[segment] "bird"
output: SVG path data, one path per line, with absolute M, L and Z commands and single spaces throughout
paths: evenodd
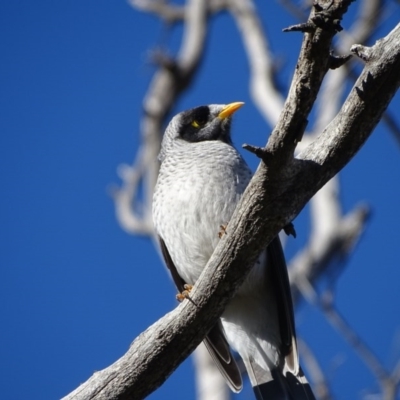
M 160 168 L 154 191 L 152 209 L 155 233 L 163 258 L 180 293 L 196 282 L 211 256 L 220 239 L 221 231 L 225 229 L 252 176 L 252 172 L 233 144 L 231 136 L 232 118 L 235 112 L 243 106 L 243 102 L 203 105 L 178 113 L 168 124 L 163 137 L 159 154 Z M 204 339 L 204 343 L 231 390 L 236 393 L 241 391 L 243 385 L 241 374 L 232 351 L 236 351 L 242 359 L 246 369 L 257 400 L 310 400 L 315 399 L 309 384 L 300 366 L 296 338 L 293 307 L 286 263 L 278 235 L 260 255 L 248 276 L 233 298 L 228 304 L 221 317 Z

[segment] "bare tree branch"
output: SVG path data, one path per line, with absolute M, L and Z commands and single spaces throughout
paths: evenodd
M 221 400 L 230 398 L 230 391 L 223 376 L 219 372 L 214 361 L 203 343 L 196 348 L 193 354 L 194 356 L 196 379 L 196 400 Z
M 158 59 L 160 66 L 153 79 L 144 101 L 144 115 L 141 122 L 141 128 L 142 144 L 133 167 L 122 166 L 121 171 L 122 186 L 120 189 L 114 188 L 112 193 L 115 204 L 117 218 L 123 228 L 131 233 L 149 235 L 153 232 L 151 209 L 151 200 L 158 173 L 159 164 L 157 159 L 160 147 L 163 122 L 175 103 L 177 97 L 192 81 L 193 76 L 196 72 L 203 54 L 207 32 L 208 13 L 207 2 L 200 0 L 190 0 L 184 9 L 184 15 L 185 19 L 183 41 L 176 59 L 159 54 Z M 161 7 L 171 7 L 159 1 L 132 0 L 131 5 L 140 6 L 152 11 L 157 5 Z M 144 186 L 144 198 L 141 202 L 137 196 L 139 183 Z
M 168 23 L 174 23 L 180 21 L 184 19 L 185 13 L 184 7 L 173 4 L 169 4 L 164 0 L 128 0 L 131 6 L 138 9 L 142 10 L 144 12 L 152 13 L 159 17 L 163 19 Z
M 311 4 L 306 5 L 308 6 L 303 6 L 303 7 L 297 4 L 292 0 L 279 0 L 279 3 L 292 15 L 297 19 L 300 21 L 304 21 L 307 19 L 309 8 Z
M 392 377 L 393 375 L 393 381 L 398 385 L 400 385 L 400 361 L 399 359 L 396 365 L 393 370 Z
M 335 203 L 334 199 L 326 201 L 328 196 L 331 192 L 323 187 L 324 195 L 317 198 L 311 205 L 312 214 L 316 213 L 316 216 L 312 216 L 313 226 L 312 234 L 308 244 L 290 263 L 289 270 L 293 299 L 295 303 L 299 300 L 299 294 L 312 303 L 314 292 L 313 286 L 321 276 L 329 271 L 332 275 L 336 266 L 336 279 L 339 277 L 338 268 L 343 266 L 359 239 L 364 229 L 366 220 L 369 215 L 369 208 L 362 204 L 356 207 L 344 217 L 332 211 L 339 203 Z M 333 185 L 336 181 L 332 180 L 326 185 Z M 326 216 L 323 218 L 318 218 L 324 211 Z M 333 229 L 331 229 L 330 221 L 332 223 Z
M 314 393 L 319 400 L 332 400 L 332 397 L 328 383 L 327 383 L 323 372 L 315 356 L 312 351 L 302 339 L 298 339 L 298 345 L 301 356 L 303 363 L 306 367 L 308 373 L 311 378 Z
M 306 32 L 303 42 L 302 47 L 290 90 L 283 110 L 280 118 L 267 145 L 267 150 L 273 154 L 286 159 L 292 156 L 297 144 L 301 139 L 308 122 L 307 117 L 315 100 L 321 85 L 323 78 L 330 67 L 329 63 L 330 59 L 325 55 L 330 53 L 331 39 L 333 34 L 341 30 L 339 23 L 341 16 L 347 9 L 349 2 L 345 1 L 341 2 L 335 2 L 329 9 L 330 19 L 321 16 L 325 11 L 316 7 L 313 8 L 309 19 L 305 25 L 307 24 Z M 323 29 L 317 27 L 321 18 L 325 18 L 326 23 Z
M 278 233 L 280 229 L 294 218 L 314 194 L 352 158 L 372 132 L 400 84 L 400 25 L 368 51 L 369 56 L 367 64 L 339 113 L 316 140 L 307 147 L 297 158 L 293 159 L 294 149 L 306 126 L 307 117 L 328 67 L 330 43 L 337 25 L 331 21 L 340 20 L 350 1 L 338 1 L 328 10 L 313 10 L 307 29 L 315 29 L 306 33 L 292 87 L 277 125 L 263 153 L 264 162 L 260 164 L 229 224 L 229 234 L 224 235 L 191 293 L 192 302 L 184 302 L 144 332 L 135 340 L 127 353 L 113 365 L 99 372 L 66 398 L 71 399 L 106 399 L 142 399 L 160 385 L 176 367 L 199 343 L 213 325 L 248 273 L 259 254 Z M 329 20 L 320 26 L 320 11 Z
M 249 61 L 251 70 L 250 75 L 250 89 L 254 102 L 266 120 L 273 126 L 277 123 L 281 111 L 285 100 L 275 86 L 275 72 L 273 66 L 272 57 L 270 53 L 268 39 L 257 14 L 253 3 L 249 0 L 228 0 L 228 7 L 232 14 L 240 30 Z
M 389 374 L 373 352 L 340 313 L 333 303 L 333 293 L 328 291 L 318 302 L 318 303 L 328 320 L 334 328 L 338 330 L 343 337 L 352 347 L 372 372 L 377 379 L 383 394 L 383 399 L 388 400 L 395 400 L 399 384 L 398 380 L 394 379 L 394 376 Z

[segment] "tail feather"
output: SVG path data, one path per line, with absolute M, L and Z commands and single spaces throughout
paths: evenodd
M 290 389 L 291 394 L 293 399 L 315 400 L 315 397 L 307 380 L 301 368 L 296 376 L 289 372 L 286 373 L 285 379 Z
M 252 384 L 254 393 L 257 400 L 315 400 L 315 398 L 308 382 L 300 368 L 296 375 L 288 371 L 284 372 L 278 368 L 268 371 L 262 368 L 252 360 L 245 363 L 248 371 L 250 380 Z

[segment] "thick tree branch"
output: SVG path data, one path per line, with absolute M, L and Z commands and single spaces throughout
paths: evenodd
M 267 150 L 273 154 L 280 156 L 275 159 L 289 159 L 293 154 L 297 144 L 301 139 L 308 123 L 307 118 L 314 103 L 324 77 L 329 68 L 330 60 L 329 56 L 332 38 L 337 31 L 337 23 L 345 12 L 352 1 L 333 1 L 328 9 L 324 9 L 324 2 L 315 2 L 316 6 L 313 8 L 307 23 L 314 26 L 304 36 L 302 47 L 290 90 L 281 116 L 267 145 Z M 326 26 L 318 27 L 313 22 L 322 18 L 326 22 Z
M 262 162 L 244 195 L 229 224 L 228 234 L 224 235 L 191 293 L 192 302 L 184 302 L 141 334 L 133 343 L 128 352 L 111 366 L 99 372 L 66 398 L 71 399 L 141 399 L 158 387 L 201 341 L 205 334 L 213 325 L 242 282 L 261 251 L 278 233 L 280 229 L 296 216 L 314 194 L 353 157 L 371 133 L 400 84 L 400 25 L 372 48 L 368 63 L 338 115 L 319 137 L 294 160 L 287 156 L 295 150 L 293 142 L 303 130 L 307 116 L 328 64 L 330 35 L 317 29 L 318 33 L 306 35 L 297 70 L 307 70 L 316 80 L 311 80 L 298 71 L 285 109 L 266 149 L 270 152 L 271 168 Z M 326 60 L 316 53 L 317 49 L 324 52 Z M 305 93 L 312 99 L 305 99 Z M 314 56 L 319 62 L 312 61 Z
M 334 176 L 311 200 L 310 204 L 312 229 L 308 244 L 290 263 L 290 275 L 294 300 L 299 299 L 299 291 L 307 298 L 309 298 L 317 279 L 328 270 L 332 271 L 332 263 L 336 268 L 336 273 L 341 268 L 364 230 L 366 221 L 369 214 L 369 208 L 365 205 L 357 206 L 344 217 L 340 204 L 340 184 L 338 176 Z M 317 116 L 312 133 L 307 133 L 298 147 L 298 151 L 304 150 L 309 144 L 332 120 L 339 111 L 349 72 L 349 62 L 345 67 L 328 72 L 318 96 L 317 109 Z M 363 43 L 368 40 L 376 28 L 382 6 L 382 0 L 372 0 L 359 3 L 357 20 L 348 31 L 343 31 L 338 35 L 340 40 L 336 47 L 340 54 L 349 51 L 352 43 Z M 339 274 L 334 274 L 337 279 Z

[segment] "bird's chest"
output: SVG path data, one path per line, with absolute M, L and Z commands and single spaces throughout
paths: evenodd
M 227 224 L 248 182 L 248 175 L 243 173 L 240 163 L 235 163 L 231 161 L 228 163 L 213 159 L 200 162 L 187 162 L 181 165 L 177 163 L 166 163 L 161 167 L 159 180 L 162 184 L 157 184 L 154 205 L 154 218 L 157 231 L 164 240 L 179 273 L 186 282 L 194 284 L 218 243 L 221 226 Z
M 190 240 L 197 243 L 196 247 L 202 247 L 201 252 L 209 257 L 217 244 L 219 237 L 220 226 L 227 224 L 238 202 L 243 191 L 238 184 L 234 174 L 229 174 L 213 169 L 189 173 L 180 182 L 176 182 L 174 200 L 174 204 L 170 204 L 171 212 L 175 213 L 175 225 L 179 227 L 183 235 L 183 241 Z

